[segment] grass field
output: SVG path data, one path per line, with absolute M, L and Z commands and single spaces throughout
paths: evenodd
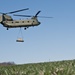
M 75 75 L 75 60 L 63 60 L 65 61 L 60 61 L 50 62 L 36 63 L 29 64 L 15 65 L 0 65 L 0 75 Z

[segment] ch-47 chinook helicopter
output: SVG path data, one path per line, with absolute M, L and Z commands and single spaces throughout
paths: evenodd
M 7 14 L 11 14 L 22 11 L 27 10 L 30 8 L 25 8 L 27 9 L 23 9 L 10 12 L 6 13 L 4 13 L 0 12 L 0 14 L 2 14 L 0 17 L 0 22 L 3 26 L 7 28 L 7 30 L 10 28 L 14 28 L 21 27 L 19 28 L 24 27 L 25 29 L 25 30 L 29 27 L 34 26 L 38 26 L 40 23 L 37 18 L 37 17 L 48 18 L 52 18 L 52 17 L 38 16 L 38 14 L 42 11 L 38 11 L 35 15 L 36 16 L 26 15 L 16 15 L 14 14 L 14 16 L 29 17 L 31 17 L 31 19 L 27 19 L 23 20 L 19 19 L 21 20 L 13 20 L 13 18 L 9 15 Z

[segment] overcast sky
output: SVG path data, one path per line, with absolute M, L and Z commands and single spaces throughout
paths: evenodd
M 68 60 L 75 59 L 75 0 L 14 0 L 1 0 L 0 3 L 0 12 L 8 12 L 25 8 L 29 8 L 29 10 L 24 11 L 16 13 L 15 14 L 35 15 L 39 10 L 41 10 L 41 14 L 40 12 L 39 16 L 49 16 L 54 18 L 38 18 L 38 20 L 42 23 L 38 26 L 36 27 L 32 27 L 28 28 L 25 32 L 24 28 L 22 28 L 22 32 L 24 41 L 25 42 L 21 43 L 16 42 L 18 35 L 20 29 L 18 28 L 13 28 L 8 30 L 0 24 L 0 62 L 14 62 L 18 64 L 31 63 L 43 62 L 50 61 Z M 26 17 L 14 17 L 12 13 L 10 16 L 12 16 L 13 19 L 26 19 Z

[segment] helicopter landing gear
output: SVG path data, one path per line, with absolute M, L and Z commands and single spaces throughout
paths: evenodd
M 8 27 L 7 30 L 9 29 Z
M 25 27 L 24 30 L 25 30 L 29 27 Z

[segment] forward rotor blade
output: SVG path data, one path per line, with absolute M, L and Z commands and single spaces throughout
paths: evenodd
M 33 16 L 27 15 L 18 15 L 14 14 L 14 16 L 18 16 L 25 17 L 31 17 Z
M 0 12 L 0 14 L 6 14 L 1 12 Z
M 10 14 L 22 11 L 27 10 L 30 8 L 25 8 L 27 9 L 23 9 L 19 10 L 6 13 L 3 14 Z

